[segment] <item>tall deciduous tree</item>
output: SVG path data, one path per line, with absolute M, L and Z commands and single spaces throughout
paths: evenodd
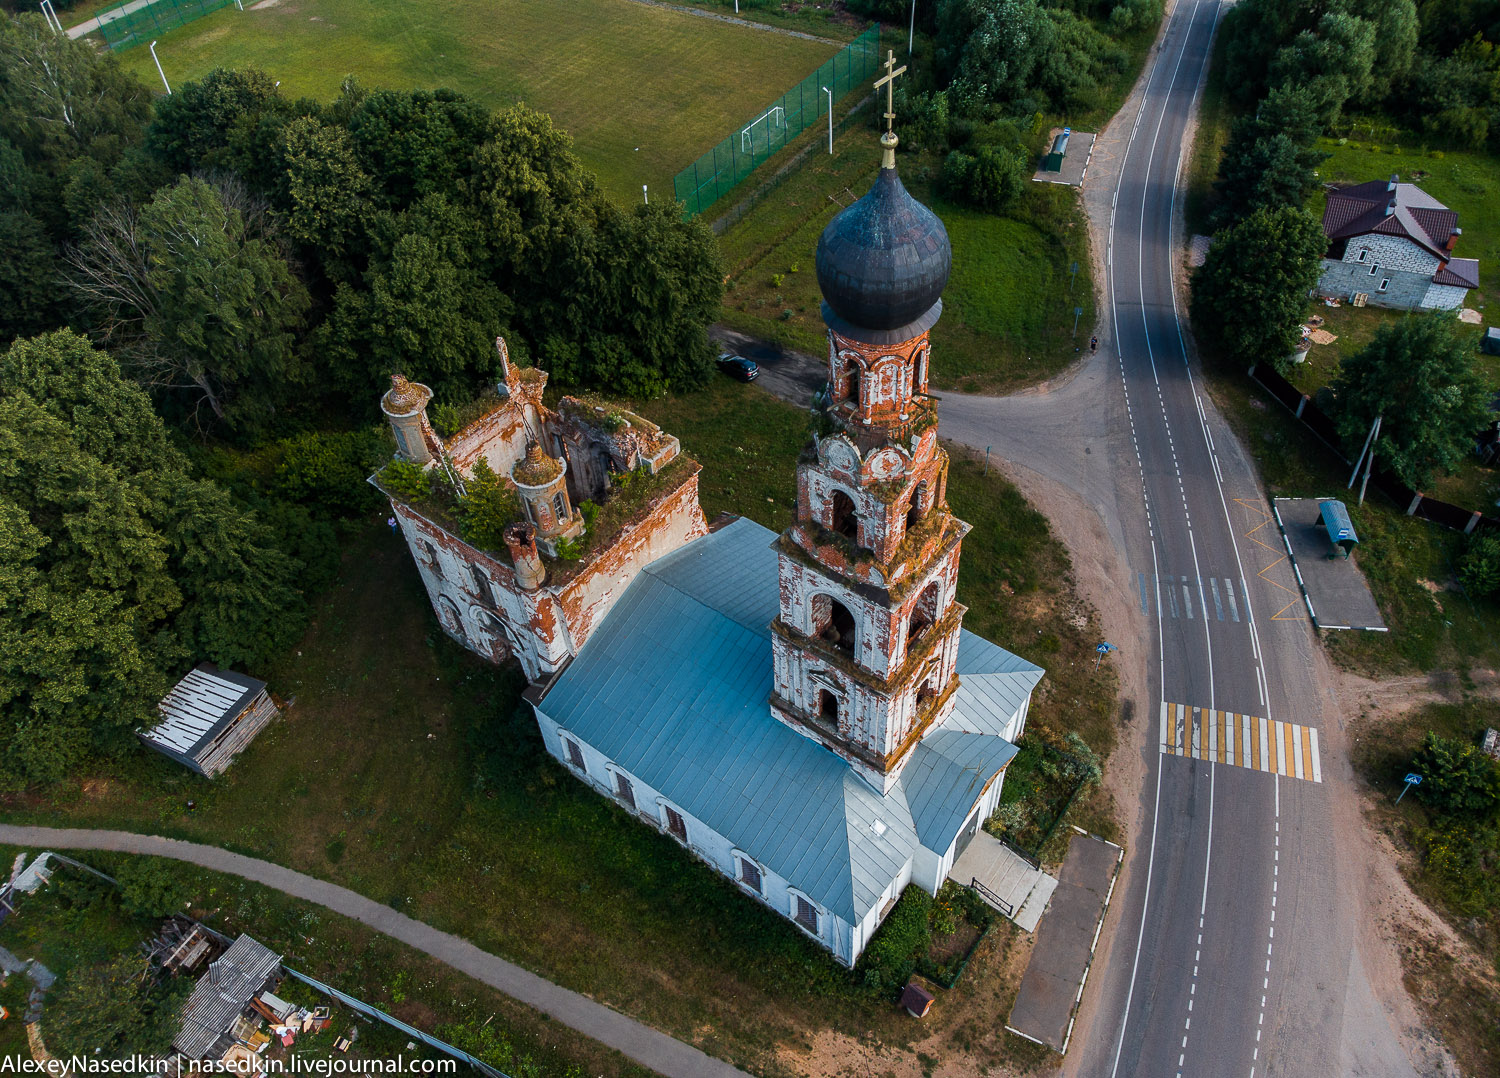
M 1320 224 L 1301 208 L 1259 209 L 1215 238 L 1204 265 L 1194 277 L 1191 304 L 1192 317 L 1199 339 L 1238 366 L 1270 362 L 1283 369 L 1298 338 L 1298 325 L 1317 279 L 1326 241 Z
M 157 701 L 191 660 L 252 664 L 285 646 L 302 625 L 303 603 L 294 586 L 297 565 L 273 547 L 268 530 L 212 484 L 192 477 L 143 392 L 123 378 L 113 359 L 70 331 L 15 343 L 0 359 L 0 786 L 55 781 L 94 755 L 118 753 L 131 744 L 130 729 L 150 721 Z
M 214 418 L 245 429 L 262 425 L 302 376 L 293 336 L 309 303 L 307 292 L 264 227 L 263 214 L 251 207 L 249 215 L 227 202 L 222 193 L 201 179 L 184 177 L 138 212 L 126 204 L 104 209 L 89 226 L 82 246 L 70 252 L 71 284 L 81 299 L 100 313 L 106 341 L 144 384 L 178 394 L 194 417 L 205 406 Z
M 49 1045 L 62 1057 L 117 1059 L 129 1055 L 167 1055 L 179 1024 L 178 1007 L 191 987 L 190 980 L 173 978 L 158 985 L 150 975 L 144 957 L 126 952 L 104 962 L 68 970 L 47 1002 L 47 1035 Z
M 1474 369 L 1472 349 L 1455 334 L 1455 320 L 1446 313 L 1419 314 L 1380 327 L 1369 345 L 1345 361 L 1334 388 L 1338 399 L 1340 431 L 1348 446 L 1361 446 L 1376 416 L 1383 417 L 1376 451 L 1377 459 L 1413 487 L 1425 484 L 1436 470 L 1449 470 L 1471 451 L 1474 439 L 1488 419 L 1490 392 Z

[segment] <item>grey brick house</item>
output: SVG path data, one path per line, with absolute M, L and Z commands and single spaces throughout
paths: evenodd
M 1454 247 L 1462 232 L 1457 225 L 1457 214 L 1412 184 L 1400 183 L 1394 174 L 1389 181 L 1372 181 L 1329 193 L 1322 224 L 1330 245 L 1324 261 L 1318 287 L 1321 294 L 1346 301 L 1363 294 L 1370 305 L 1400 309 L 1457 309 L 1464 305 L 1468 290 L 1478 286 L 1478 260 L 1453 258 Z

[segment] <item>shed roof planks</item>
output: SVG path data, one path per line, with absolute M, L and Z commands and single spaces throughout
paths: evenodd
M 209 778 L 221 773 L 276 713 L 263 682 L 204 662 L 188 673 L 159 704 L 162 722 L 138 733 L 145 744 Z

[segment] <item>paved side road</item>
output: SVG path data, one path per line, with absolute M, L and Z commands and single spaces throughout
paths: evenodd
M 408 917 L 345 888 L 266 862 L 206 845 L 121 831 L 61 829 L 0 824 L 0 842 L 28 847 L 103 850 L 167 857 L 245 878 L 345 915 L 419 950 L 472 977 L 532 1007 L 669 1078 L 750 1078 L 743 1072 L 692 1047 L 480 949 L 466 941 Z

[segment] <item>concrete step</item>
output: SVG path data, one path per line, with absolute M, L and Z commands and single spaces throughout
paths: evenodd
M 1038 873 L 1037 882 L 1017 911 L 1014 922 L 1025 931 L 1034 932 L 1058 884 L 1058 879 L 1044 873 Z

